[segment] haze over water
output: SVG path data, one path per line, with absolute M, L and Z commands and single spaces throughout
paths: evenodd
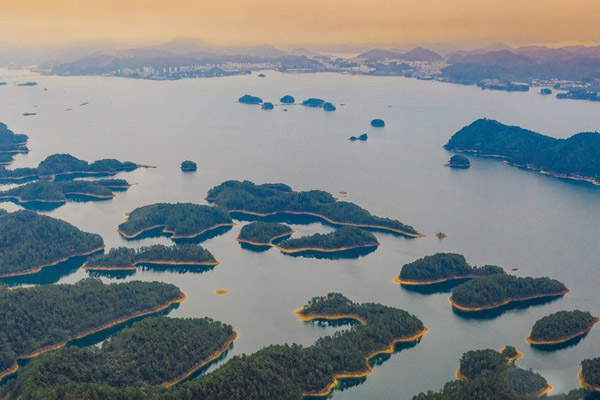
M 578 387 L 577 375 L 581 359 L 598 356 L 600 333 L 597 327 L 575 346 L 552 352 L 537 351 L 524 341 L 536 319 L 553 312 L 578 308 L 600 315 L 596 279 L 600 255 L 597 234 L 600 211 L 600 187 L 569 182 L 514 168 L 496 160 L 473 158 L 470 170 L 452 170 L 443 166 L 452 154 L 441 148 L 455 131 L 483 116 L 559 138 L 600 128 L 600 104 L 580 101 L 564 101 L 532 92 L 518 93 L 483 91 L 479 88 L 401 78 L 319 74 L 292 75 L 267 71 L 265 79 L 249 76 L 161 82 L 102 77 L 67 77 L 35 76 L 26 71 L 0 70 L 0 80 L 9 82 L 0 88 L 0 121 L 16 132 L 29 134 L 29 155 L 18 155 L 12 167 L 35 166 L 51 153 L 70 153 L 88 161 L 111 157 L 156 166 L 117 176 L 139 184 L 105 202 L 70 203 L 47 214 L 103 236 L 108 248 L 123 245 L 137 246 L 171 242 L 165 237 L 126 242 L 115 231 L 127 211 L 152 202 L 204 202 L 208 189 L 228 179 L 286 183 L 296 190 L 322 189 L 338 196 L 340 191 L 348 191 L 347 199 L 378 215 L 398 219 L 428 236 L 416 240 L 375 232 L 381 244 L 376 251 L 358 259 L 329 260 L 286 256 L 273 249 L 261 253 L 244 250 L 235 240 L 243 221 L 223 235 L 201 242 L 222 263 L 209 272 L 183 273 L 139 271 L 125 279 L 159 280 L 176 284 L 187 294 L 187 300 L 169 316 L 208 316 L 230 324 L 241 334 L 224 362 L 236 354 L 251 353 L 269 344 L 294 342 L 308 345 L 337 329 L 299 321 L 292 311 L 316 296 L 338 291 L 356 302 L 377 302 L 407 310 L 420 318 L 430 330 L 416 346 L 399 352 L 377 367 L 362 384 L 333 394 L 334 399 L 409 399 L 420 391 L 437 390 L 453 377 L 463 351 L 514 345 L 526 355 L 517 365 L 540 372 L 558 393 Z M 448 299 L 449 293 L 423 294 L 407 290 L 392 282 L 403 264 L 439 251 L 462 253 L 472 265 L 497 264 L 520 276 L 548 276 L 564 282 L 572 291 L 558 301 L 507 311 L 492 319 L 466 318 L 453 312 Z M 289 93 L 299 101 L 315 96 L 337 104 L 337 111 L 329 113 L 292 104 L 269 111 L 236 102 L 246 92 L 272 102 Z M 307 225 L 292 225 L 298 235 L 330 231 L 331 227 L 315 223 Z M 198 162 L 198 172 L 184 175 L 178 167 L 185 158 Z M 89 275 L 81 269 L 60 277 L 59 283 L 74 282 Z M 370 128 L 370 119 L 384 118 L 386 128 Z M 349 142 L 347 137 L 368 133 L 368 142 Z M 37 87 L 15 87 L 11 82 L 38 81 Z M 432 235 L 443 230 L 449 236 L 441 241 Z M 227 296 L 216 296 L 214 289 L 229 289 Z M 1 206 L 12 211 L 18 207 L 4 202 Z M 37 116 L 23 117 L 23 112 L 36 112 Z

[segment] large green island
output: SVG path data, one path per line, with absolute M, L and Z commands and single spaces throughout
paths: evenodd
M 69 341 L 87 336 L 140 316 L 156 313 L 184 300 L 184 294 L 174 285 L 156 282 L 143 282 L 133 281 L 125 283 L 104 285 L 99 279 L 85 279 L 73 285 L 64 284 L 12 289 L 0 286 L 0 333 L 0 377 L 15 372 L 17 368 L 17 359 L 33 358 L 42 353 L 62 347 Z
M 526 340 L 531 344 L 540 346 L 561 344 L 569 342 L 586 334 L 591 330 L 594 324 L 598 322 L 598 318 L 591 315 L 591 313 L 578 310 L 572 311 L 560 311 L 544 317 L 535 322 L 532 328 L 530 335 Z
M 135 270 L 137 265 L 202 266 L 214 266 L 220 264 L 210 252 L 199 245 L 191 244 L 177 244 L 170 246 L 166 246 L 157 244 L 138 249 L 134 249 L 125 247 L 112 248 L 107 254 L 93 256 L 88 259 L 82 268 L 88 270 L 106 270 L 110 271 L 127 270 Z
M 334 231 L 326 234 L 321 234 L 317 233 L 313 235 L 287 239 L 273 246 L 282 252 L 290 254 L 309 252 L 337 253 L 364 248 L 373 248 L 379 246 L 380 244 L 372 233 L 353 226 L 342 226 Z
M 567 139 L 557 139 L 515 126 L 508 126 L 494 120 L 486 119 L 480 119 L 456 132 L 445 146 L 446 149 L 459 152 L 469 152 L 480 156 L 500 158 L 513 165 L 526 168 L 557 177 L 590 182 L 600 186 L 600 134 L 596 132 L 585 132 L 576 134 Z
M 275 240 L 284 238 L 293 234 L 294 232 L 290 227 L 284 224 L 260 221 L 256 221 L 243 226 L 236 240 L 241 243 L 248 244 L 261 247 L 266 246 L 271 246 Z
M 556 297 L 564 295 L 569 291 L 563 283 L 546 277 L 538 278 L 525 277 L 525 278 L 512 275 L 497 274 L 471 280 L 456 287 L 452 291 L 452 295 L 450 301 L 455 309 L 466 312 L 483 311 L 502 307 L 511 303 L 547 297 Z
M 347 225 L 395 233 L 410 237 L 423 237 L 412 227 L 404 224 L 397 220 L 375 216 L 366 210 L 353 203 L 336 200 L 332 195 L 324 191 L 314 190 L 302 192 L 295 192 L 287 185 L 280 183 L 258 185 L 248 181 L 227 181 L 209 190 L 207 200 L 215 203 L 233 213 L 243 214 L 262 217 L 285 214 L 300 215 L 315 217 L 334 225 Z
M 67 222 L 30 211 L 17 211 L 12 213 L 5 213 L 0 215 L 0 266 L 0 277 L 16 276 L 37 273 L 43 268 L 55 265 L 74 257 L 88 255 L 99 251 L 104 248 L 103 238 L 96 234 L 84 232 Z
M 118 226 L 118 232 L 127 239 L 133 239 L 146 232 L 162 228 L 162 233 L 168 234 L 171 239 L 195 238 L 207 232 L 220 227 L 235 225 L 228 213 L 219 207 L 215 207 L 188 203 L 156 203 L 136 208 L 128 214 L 127 220 Z
M 504 270 L 497 266 L 487 265 L 480 267 L 469 265 L 463 255 L 452 253 L 436 253 L 436 254 L 418 259 L 410 263 L 403 265 L 400 274 L 395 278 L 395 282 L 404 285 L 430 285 L 444 282 L 452 280 L 457 280 L 468 279 L 497 274 L 503 274 Z

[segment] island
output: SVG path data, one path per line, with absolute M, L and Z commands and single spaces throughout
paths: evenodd
M 26 87 L 37 86 L 37 82 L 34 82 L 30 81 L 28 82 L 16 83 L 15 86 Z
M 295 103 L 295 99 L 293 96 L 289 95 L 284 95 L 280 100 L 281 103 L 284 104 L 291 104 Z
M 189 203 L 178 203 L 174 204 L 164 203 L 156 203 L 136 208 L 130 212 L 126 221 L 118 226 L 118 231 L 124 238 L 133 239 L 146 232 L 162 228 L 162 233 L 166 234 L 172 239 L 188 239 L 195 238 L 207 232 L 220 227 L 233 226 L 234 224 L 229 214 L 219 207 L 200 205 Z
M 30 116 L 34 116 L 38 114 L 37 113 L 31 112 L 25 112 L 21 115 L 26 117 Z
M 579 377 L 581 385 L 582 386 L 597 392 L 600 392 L 600 357 L 592 359 L 586 359 L 582 361 L 582 368 L 579 374 Z
M 600 186 L 600 134 L 596 132 L 584 132 L 576 134 L 566 139 L 557 139 L 518 127 L 505 125 L 497 121 L 483 118 L 476 121 L 460 130 L 451 137 L 445 148 L 457 152 L 468 152 L 475 155 L 503 159 L 507 164 L 532 170 L 555 177 L 588 182 Z
M 293 234 L 294 232 L 290 227 L 284 224 L 260 221 L 256 221 L 242 227 L 236 241 L 256 246 L 271 246 L 275 240 L 287 237 Z
M 180 166 L 181 170 L 185 172 L 192 172 L 197 170 L 197 165 L 195 162 L 188 160 L 186 160 L 182 162 Z
M 443 233 L 445 232 L 438 231 L 434 236 L 439 239 L 443 239 L 447 237 L 447 234 Z
M 325 102 L 323 105 L 323 110 L 326 111 L 335 111 L 336 109 L 335 105 L 329 102 Z
M 368 139 L 368 135 L 365 133 L 364 133 L 357 137 L 353 136 L 352 136 L 348 139 L 351 141 L 366 141 Z
M 109 188 L 110 189 L 114 191 L 118 191 L 125 190 L 132 186 L 129 182 L 123 179 L 100 179 L 102 180 L 92 181 L 98 184 Z
M 126 283 L 106 284 L 96 279 L 86 279 L 74 284 L 62 284 L 10 289 L 0 285 L 0 323 L 3 328 L 0 332 L 0 372 L 0 376 L 17 369 L 17 360 L 33 358 L 43 353 L 63 347 L 69 342 L 115 326 L 132 319 L 156 313 L 184 300 L 186 296 L 174 285 L 157 282 L 147 282 L 131 281 Z M 17 318 L 13 316 L 26 316 L 26 318 Z
M 261 98 L 254 96 L 246 94 L 238 99 L 238 102 L 244 104 L 249 104 L 253 105 L 260 104 L 263 102 Z
M 157 244 L 136 249 L 124 247 L 113 248 L 106 254 L 91 256 L 81 268 L 88 270 L 106 270 L 110 271 L 127 270 L 135 270 L 137 265 L 182 266 L 192 267 L 207 266 L 217 266 L 219 263 L 210 252 L 199 245 L 187 243 L 168 246 Z
M 284 240 L 278 244 L 272 246 L 283 252 L 289 254 L 301 253 L 306 252 L 338 253 L 356 249 L 367 248 L 373 248 L 379 246 L 380 244 L 372 233 L 353 226 L 342 226 L 334 231 L 326 234 L 317 233 L 309 236 L 305 236 L 298 238 L 292 238 Z
M 549 88 L 543 88 L 540 90 L 540 94 L 543 95 L 550 95 L 552 94 L 552 90 Z
M 380 119 L 372 119 L 370 123 L 372 127 L 384 127 L 385 125 L 385 124 L 384 120 Z
M 99 346 L 94 345 L 83 347 L 74 346 L 66 347 L 39 356 L 26 365 L 18 375 L 9 392 L 10 397 L 19 398 L 38 397 L 34 395 L 56 386 L 57 381 L 62 385 L 74 385 L 84 383 L 93 383 L 105 385 L 115 388 L 140 387 L 151 385 L 173 386 L 221 357 L 231 346 L 238 334 L 230 326 L 208 318 L 170 318 L 162 316 L 146 318 L 110 337 Z
M 462 155 L 453 155 L 445 166 L 448 166 L 452 168 L 460 168 L 465 169 L 470 167 L 471 165 L 470 160 L 466 157 Z
M 295 192 L 287 185 L 280 183 L 258 185 L 248 181 L 227 181 L 209 190 L 206 199 L 222 207 L 231 213 L 262 217 L 281 215 L 302 215 L 319 219 L 336 226 L 355 226 L 361 228 L 378 230 L 402 235 L 408 237 L 424 237 L 412 227 L 393 219 L 374 216 L 366 210 L 353 203 L 337 200 L 329 193 L 317 190 L 302 192 Z
M 267 76 L 263 73 L 261 73 L 257 75 L 259 76 L 257 77 L 261 78 L 265 78 Z
M 325 100 L 317 98 L 310 98 L 308 99 L 303 101 L 301 104 L 304 106 L 316 108 L 321 108 L 324 106 L 325 102 Z
M 480 267 L 469 265 L 463 255 L 452 253 L 436 253 L 436 254 L 424 257 L 403 265 L 400 274 L 395 278 L 395 282 L 404 285 L 431 285 L 453 280 L 469 279 L 492 275 L 505 273 L 502 268 L 497 266 L 487 265 Z
M 496 274 L 471 280 L 458 286 L 453 289 L 450 301 L 455 309 L 466 312 L 473 312 L 493 309 L 502 307 L 511 303 L 541 298 L 552 297 L 558 297 L 568 293 L 569 289 L 565 285 L 558 281 L 545 277 L 539 278 L 523 277 L 519 277 L 512 275 L 500 274 Z
M 274 109 L 274 106 L 272 102 L 264 102 L 261 107 L 262 110 L 270 110 Z
M 566 343 L 582 336 L 586 335 L 599 320 L 598 318 L 591 315 L 591 313 L 578 310 L 572 311 L 560 311 L 544 317 L 536 321 L 527 340 L 530 344 L 538 346 L 556 345 Z
M 104 249 L 104 242 L 100 235 L 84 232 L 64 221 L 30 211 L 23 210 L 0 215 L 0 266 L 0 277 L 18 276 L 37 273 L 44 268 L 56 265 L 73 257 L 89 255 Z
M 412 398 L 420 400 L 480 399 L 516 399 L 541 397 L 547 394 L 552 388 L 548 383 L 545 378 L 531 370 L 522 369 L 514 365 L 514 361 L 508 360 L 503 354 L 491 349 L 471 350 L 463 354 L 460 360 L 460 366 L 456 373 L 457 380 L 445 384 L 442 390 L 435 392 L 422 393 Z
M 22 153 L 28 153 L 29 149 L 27 147 L 28 136 L 24 134 L 16 134 L 8 128 L 6 124 L 0 122 L 0 158 L 1 164 L 8 164 L 12 161 L 15 154 Z

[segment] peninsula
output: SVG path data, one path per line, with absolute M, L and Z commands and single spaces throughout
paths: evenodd
M 168 235 L 172 239 L 178 239 L 195 238 L 211 230 L 221 227 L 235 225 L 228 213 L 219 207 L 215 207 L 188 203 L 178 203 L 174 204 L 164 203 L 156 203 L 136 208 L 130 212 L 126 221 L 118 226 L 118 232 L 127 239 L 133 239 L 145 232 L 161 228 L 163 233 Z
M 74 257 L 88 255 L 104 249 L 103 239 L 99 235 L 85 232 L 64 221 L 30 211 L 17 211 L 0 215 L 0 262 L 0 277 L 16 276 L 37 273 L 43 268 L 53 266 Z
M 511 303 L 547 297 L 557 297 L 565 294 L 570 290 L 565 285 L 558 281 L 546 277 L 540 278 L 533 278 L 529 277 L 525 278 L 512 275 L 496 274 L 469 281 L 460 285 L 453 289 L 450 301 L 455 309 L 462 311 L 469 312 L 488 310 L 502 307 Z
M 462 255 L 454 253 L 436 253 L 436 254 L 418 259 L 410 263 L 403 265 L 400 274 L 395 278 L 395 282 L 404 285 L 430 285 L 444 282 L 452 280 L 457 280 L 468 279 L 497 274 L 503 274 L 504 270 L 497 266 L 487 265 L 480 267 L 474 266 L 470 266 Z
M 596 132 L 585 132 L 576 134 L 567 139 L 557 139 L 518 127 L 505 125 L 497 121 L 489 119 L 480 119 L 456 132 L 445 146 L 446 149 L 458 152 L 467 152 L 484 157 L 493 157 L 505 160 L 508 164 L 532 170 L 555 177 L 589 182 L 600 186 L 600 134 Z
M 274 240 L 285 238 L 293 234 L 294 232 L 290 227 L 284 224 L 259 221 L 255 221 L 242 227 L 238 236 L 236 239 L 239 242 L 256 246 L 271 246 Z
M 14 155 L 20 153 L 28 153 L 29 149 L 27 147 L 28 136 L 24 134 L 16 134 L 8 128 L 6 124 L 0 122 L 0 156 L 2 157 L 0 160 L 3 165 L 12 162 Z
M 308 252 L 338 253 L 361 248 L 367 248 L 376 247 L 380 245 L 375 236 L 369 232 L 353 226 L 343 226 L 332 232 L 325 234 L 321 234 L 317 233 L 313 235 L 287 239 L 273 246 L 282 252 L 290 254 Z
M 170 246 L 166 246 L 157 244 L 151 246 L 134 249 L 123 247 L 113 248 L 106 254 L 93 256 L 88 259 L 82 268 L 88 270 L 135 270 L 137 265 L 159 265 L 182 266 L 217 266 L 219 263 L 210 252 L 199 245 L 191 244 L 177 244 Z
M 572 311 L 560 311 L 544 317 L 536 321 L 531 331 L 530 335 L 526 340 L 533 345 L 540 346 L 563 344 L 588 333 L 599 319 L 591 315 L 591 313 L 578 310 Z
M 243 214 L 262 217 L 278 215 L 303 215 L 318 218 L 333 225 L 341 226 L 345 225 L 368 229 L 379 230 L 411 237 L 424 237 L 412 227 L 404 224 L 397 220 L 375 216 L 366 210 L 353 203 L 342 201 L 338 201 L 330 194 L 324 191 L 314 190 L 303 192 L 295 192 L 287 185 L 279 183 L 257 185 L 249 181 L 227 181 L 209 190 L 207 200 L 220 206 L 232 213 Z

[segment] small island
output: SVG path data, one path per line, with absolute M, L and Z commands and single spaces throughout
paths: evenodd
M 316 108 L 322 108 L 326 102 L 325 101 L 325 100 L 317 98 L 310 98 L 308 99 L 303 101 L 301 104 L 304 106 Z
M 275 240 L 284 238 L 293 234 L 294 232 L 290 227 L 284 224 L 259 221 L 255 221 L 242 227 L 238 236 L 236 239 L 239 242 L 256 246 L 271 246 Z
M 237 333 L 230 326 L 206 317 L 202 318 L 170 318 L 162 316 L 144 319 L 108 338 L 101 346 L 65 347 L 39 356 L 26 365 L 16 379 L 16 384 L 12 394 L 16 397 L 37 397 L 33 394 L 55 386 L 56 382 L 72 385 L 84 383 L 92 383 L 106 385 L 116 388 L 139 387 L 150 385 L 160 385 L 170 387 L 182 381 L 196 371 L 208 365 L 225 353 L 237 337 Z M 35 379 L 40 373 L 44 376 L 43 380 Z
M 549 88 L 543 88 L 540 90 L 540 94 L 543 95 L 550 95 L 552 94 L 552 90 Z
M 599 318 L 592 316 L 591 313 L 578 310 L 572 311 L 560 311 L 544 317 L 536 321 L 527 340 L 531 345 L 541 346 L 562 344 L 585 335 L 592 329 L 593 325 L 599 321 Z
M 86 279 L 73 284 L 59 284 L 10 289 L 0 285 L 0 323 L 3 328 L 0 332 L 0 341 L 3 345 L 0 360 L 0 376 L 4 376 L 5 372 L 18 369 L 17 360 L 34 358 L 43 353 L 63 347 L 69 342 L 115 326 L 130 320 L 162 311 L 185 299 L 185 295 L 174 285 L 157 282 L 147 282 L 131 281 L 126 283 L 106 284 L 97 279 Z M 25 318 L 14 318 L 15 315 L 28 316 Z
M 330 102 L 325 102 L 323 105 L 323 110 L 326 111 L 335 111 L 336 109 L 335 105 Z
M 443 233 L 445 232 L 438 231 L 434 236 L 439 239 L 443 239 L 447 237 L 447 234 Z
M 265 78 L 267 76 L 263 73 L 261 73 L 257 75 L 259 76 L 257 77 L 261 78 Z
M 320 219 L 330 224 L 338 226 L 355 226 L 361 228 L 385 231 L 409 237 L 424 237 L 412 227 L 393 219 L 374 216 L 364 209 L 353 203 L 337 200 L 329 193 L 317 190 L 302 192 L 295 192 L 289 186 L 279 183 L 258 185 L 248 181 L 226 181 L 208 191 L 207 200 L 220 206 L 232 213 L 262 217 L 273 216 L 281 214 L 303 215 Z
M 261 98 L 254 96 L 246 94 L 238 99 L 238 102 L 244 104 L 249 104 L 253 105 L 260 104 L 263 102 Z
M 28 82 L 16 83 L 15 86 L 26 87 L 36 86 L 38 85 L 37 82 L 30 81 Z
M 369 232 L 353 226 L 343 226 L 332 232 L 325 234 L 321 234 L 317 233 L 313 235 L 287 239 L 273 246 L 282 252 L 290 254 L 308 252 L 338 253 L 356 249 L 376 247 L 380 245 L 375 236 Z
M 272 102 L 264 102 L 261 107 L 262 110 L 273 110 L 274 108 L 274 106 Z
M 25 112 L 21 115 L 25 117 L 31 116 L 35 116 L 38 114 L 34 112 Z
M 513 275 L 497 274 L 474 279 L 460 285 L 453 289 L 450 301 L 455 309 L 465 312 L 473 312 L 493 309 L 502 307 L 511 303 L 547 297 L 558 297 L 568 293 L 569 289 L 565 285 L 558 281 L 545 277 L 541 278 L 521 277 L 517 277 Z
M 368 135 L 365 133 L 364 133 L 357 137 L 353 136 L 352 136 L 348 139 L 351 141 L 364 141 L 368 140 Z
M 0 255 L 0 277 L 5 277 L 25 275 L 37 273 L 44 268 L 56 265 L 73 257 L 90 255 L 103 249 L 104 245 L 102 237 L 96 234 L 84 232 L 64 221 L 30 211 L 17 211 L 0 215 Z
M 164 203 L 156 203 L 137 208 L 129 213 L 127 220 L 118 226 L 118 231 L 124 238 L 133 239 L 148 231 L 162 228 L 162 233 L 167 234 L 172 239 L 190 239 L 195 238 L 207 232 L 220 227 L 233 226 L 234 224 L 228 213 L 219 207 L 215 207 L 188 203 L 178 203 L 174 204 Z
M 191 244 L 177 244 L 170 246 L 166 246 L 157 244 L 151 246 L 134 249 L 123 247 L 114 248 L 105 254 L 93 256 L 88 259 L 82 268 L 88 270 L 102 270 L 107 271 L 130 270 L 135 270 L 137 265 L 200 266 L 217 266 L 219 263 L 210 252 L 199 245 Z
M 470 160 L 466 157 L 462 155 L 455 155 L 450 158 L 450 159 L 446 166 L 453 168 L 460 168 L 465 169 L 470 167 L 471 165 Z
M 370 123 L 372 127 L 385 127 L 385 121 L 381 119 L 372 119 Z
M 197 170 L 197 165 L 195 162 L 188 160 L 186 160 L 182 162 L 180 166 L 181 170 L 185 172 L 192 172 Z
M 581 385 L 582 386 L 596 392 L 600 392 L 600 357 L 592 359 L 586 359 L 582 361 L 582 368 L 579 374 L 579 377 Z
M 463 255 L 452 253 L 437 253 L 430 256 L 426 256 L 410 263 L 403 265 L 400 274 L 395 278 L 395 282 L 404 285 L 431 285 L 453 280 L 469 279 L 498 274 L 505 274 L 504 270 L 499 266 L 486 265 L 481 267 L 471 266 L 467 263 Z
M 291 104 L 295 103 L 295 99 L 293 96 L 289 95 L 284 95 L 280 100 L 281 103 L 284 104 Z

